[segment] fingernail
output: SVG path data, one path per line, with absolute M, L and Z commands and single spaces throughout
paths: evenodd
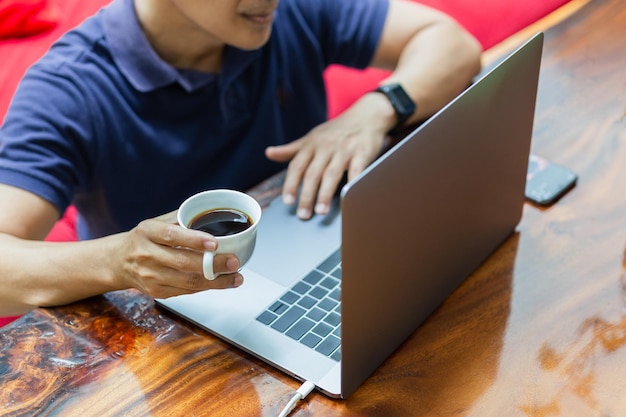
M 327 214 L 329 210 L 328 205 L 327 205 L 323 203 L 318 203 L 315 207 L 315 212 L 318 214 Z
M 213 252 L 214 251 L 217 249 L 217 245 L 216 242 L 212 241 L 206 241 L 205 240 L 204 245 L 205 250 Z
M 291 194 L 286 194 L 284 195 L 283 196 L 283 200 L 284 204 L 289 205 L 291 205 L 295 203 L 295 197 Z
M 303 208 L 299 208 L 297 211 L 297 216 L 302 219 L 309 219 L 311 216 L 311 212 L 309 209 Z
M 241 286 L 243 283 L 243 278 L 242 276 L 238 274 L 237 276 L 236 274 L 233 280 L 233 287 L 235 288 Z

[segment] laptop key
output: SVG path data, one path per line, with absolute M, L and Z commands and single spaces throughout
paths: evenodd
M 314 334 L 310 333 L 306 335 L 299 341 L 303 344 L 311 348 L 314 348 L 322 339 L 322 338 Z
M 341 267 L 337 267 L 331 274 L 332 276 L 336 277 L 336 278 L 341 280 L 342 276 L 342 272 Z
M 294 324 L 285 334 L 293 339 L 298 340 L 316 324 L 310 320 L 305 317 L 303 317 Z
M 327 324 L 323 322 L 319 322 L 312 330 L 312 332 L 322 337 L 326 337 L 333 329 L 333 327 L 332 327 Z
M 307 317 L 317 322 L 321 320 L 327 313 L 319 308 L 316 307 L 307 313 Z
M 283 333 L 286 330 L 297 320 L 305 313 L 305 310 L 298 306 L 293 306 L 288 310 L 287 310 L 283 316 L 282 316 L 271 325 L 271 327 Z
M 325 317 L 323 321 L 334 327 L 339 325 L 341 321 L 341 319 L 339 315 L 333 312 L 332 312 Z
M 326 296 L 327 295 L 329 291 L 323 288 L 319 287 L 314 287 L 309 293 L 309 295 L 319 300 Z
M 317 269 L 327 273 L 331 271 L 334 267 L 340 263 L 341 259 L 341 253 L 340 249 L 338 249 L 319 265 Z
M 300 297 L 301 296 L 291 291 L 289 291 L 283 295 L 280 299 L 282 301 L 288 304 L 292 304 L 297 301 Z
M 322 286 L 330 290 L 334 289 L 339 283 L 340 282 L 336 279 L 332 277 L 327 277 L 319 284 Z
M 311 286 L 304 282 L 300 281 L 299 282 L 295 284 L 292 288 L 292 292 L 293 291 L 299 294 L 304 294 L 308 291 L 310 290 Z
M 340 301 L 341 295 L 341 288 L 336 288 L 336 289 L 332 291 L 329 295 L 329 297 L 337 301 Z
M 258 321 L 264 324 L 268 325 L 274 321 L 278 316 L 269 311 L 264 311 L 264 312 L 260 314 L 257 318 Z
M 280 301 L 276 301 L 273 305 L 268 308 L 268 310 L 278 315 L 282 315 L 281 314 L 286 311 L 289 306 L 285 304 Z
M 332 310 L 337 306 L 338 302 L 329 298 L 324 299 L 318 303 L 318 307 L 328 312 Z
M 309 283 L 307 284 L 315 285 L 322 279 L 324 275 L 316 270 L 312 270 L 307 276 L 302 279 L 303 281 Z
M 332 335 L 330 335 L 317 346 L 315 350 L 327 356 L 329 356 L 339 347 L 340 343 L 340 339 Z
M 308 296 L 304 296 L 303 298 L 299 300 L 297 304 L 308 310 L 312 307 L 317 303 L 317 300 L 313 298 Z

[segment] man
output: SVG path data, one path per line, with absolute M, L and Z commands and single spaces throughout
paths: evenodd
M 216 249 L 214 236 L 177 226 L 173 210 L 188 196 L 204 189 L 227 187 L 245 190 L 289 165 L 282 195 L 286 204 L 294 204 L 299 190 L 298 215 L 305 220 L 314 213 L 325 214 L 337 186 L 345 172 L 352 179 L 378 155 L 388 132 L 399 125 L 415 122 L 433 113 L 466 87 L 479 69 L 480 49 L 476 41 L 446 16 L 416 3 L 399 0 L 215 0 L 114 0 L 111 5 L 62 38 L 24 77 L 0 131 L 0 283 L 0 315 L 22 313 L 34 307 L 63 304 L 112 290 L 134 288 L 158 298 L 211 289 L 238 287 L 243 281 L 236 256 L 226 254 L 215 257 L 214 270 L 222 275 L 210 282 L 202 277 L 202 251 Z M 341 115 L 327 122 L 323 70 L 332 62 L 355 67 L 373 66 L 395 70 L 382 84 L 393 89 L 392 93 L 368 92 Z M 69 203 L 77 206 L 79 242 L 62 243 L 41 242 Z M 393 107 L 394 95 L 409 104 Z

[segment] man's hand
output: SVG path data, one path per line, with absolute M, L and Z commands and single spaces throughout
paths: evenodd
M 303 137 L 285 145 L 266 148 L 266 155 L 269 159 L 279 162 L 290 161 L 283 187 L 283 201 L 290 205 L 295 203 L 299 188 L 301 187 L 297 212 L 298 218 L 309 219 L 314 212 L 322 215 L 328 213 L 331 201 L 343 176 L 347 172 L 348 181 L 354 178 L 376 158 L 382 150 L 387 130 L 393 123 L 394 115 L 383 95 L 376 93 L 366 95 L 341 115 L 316 127 Z
M 127 233 L 120 234 L 119 238 L 123 240 L 120 246 L 118 263 L 121 269 L 115 272 L 121 282 L 120 287 L 132 287 L 158 299 L 210 289 L 221 289 L 239 287 L 243 282 L 243 277 L 238 273 L 239 261 L 236 256 L 227 254 L 216 255 L 214 259 L 214 272 L 221 274 L 214 280 L 208 280 L 203 277 L 202 259 L 204 251 L 217 249 L 217 240 L 210 234 L 200 231 L 187 229 L 178 225 L 176 219 L 176 211 L 165 215 L 144 221 Z

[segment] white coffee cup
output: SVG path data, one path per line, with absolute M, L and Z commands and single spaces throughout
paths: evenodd
M 198 193 L 185 200 L 179 208 L 177 217 L 180 225 L 189 229 L 199 229 L 198 225 L 191 225 L 203 221 L 207 221 L 206 229 L 200 228 L 214 235 L 218 241 L 218 248 L 216 252 L 205 251 L 203 257 L 203 275 L 210 280 L 215 279 L 213 268 L 214 253 L 229 253 L 238 256 L 241 268 L 247 263 L 253 253 L 256 242 L 257 226 L 261 218 L 262 209 L 257 201 L 252 197 L 242 192 L 226 189 L 217 189 Z M 230 223 L 223 223 L 211 220 L 211 216 L 233 217 L 235 221 Z M 220 227 L 220 231 L 211 233 L 208 229 Z M 244 220 L 241 214 L 247 218 L 249 226 L 244 226 Z M 225 228 L 228 234 L 221 235 Z M 244 230 L 239 231 L 243 226 Z

